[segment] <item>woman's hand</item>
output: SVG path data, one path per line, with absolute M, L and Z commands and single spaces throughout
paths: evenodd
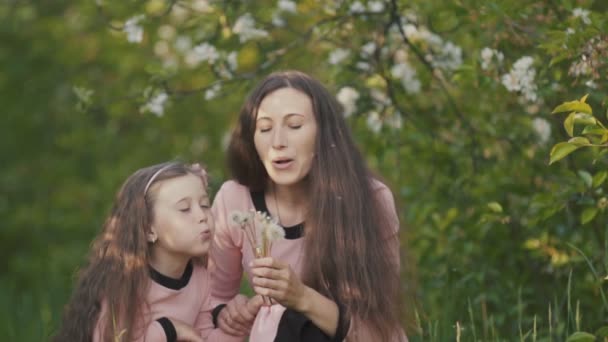
M 259 310 L 263 303 L 261 296 L 256 296 L 249 299 L 244 295 L 238 294 L 221 310 L 218 316 L 218 327 L 226 333 L 235 336 L 245 336 L 249 334 L 252 325 Z
M 270 257 L 253 260 L 250 265 L 253 278 L 253 284 L 254 290 L 257 294 L 270 297 L 282 305 L 300 312 L 305 311 L 306 300 L 307 286 L 303 284 L 297 275 L 293 271 L 289 265 L 278 261 Z
M 177 319 L 169 318 L 173 325 L 176 331 L 177 335 L 177 340 L 187 342 L 204 342 L 202 338 L 199 334 L 194 328 L 187 324 Z

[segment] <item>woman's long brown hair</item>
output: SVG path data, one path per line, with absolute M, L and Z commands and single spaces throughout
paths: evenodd
M 156 192 L 151 186 L 144 197 L 146 185 L 157 171 L 162 170 L 154 179 L 151 185 L 163 180 L 185 175 L 194 171 L 181 162 L 170 162 L 152 166 L 138 170 L 126 180 L 117 194 L 111 213 L 106 220 L 102 231 L 93 241 L 87 265 L 80 270 L 77 282 L 71 298 L 65 309 L 62 326 L 52 339 L 57 342 L 73 341 L 92 342 L 93 333 L 100 314 L 102 300 L 107 305 L 108 313 L 103 319 L 102 341 L 115 341 L 117 336 L 122 336 L 119 340 L 129 341 L 137 337 L 139 325 L 147 307 L 145 299 L 149 284 L 149 245 L 147 234 L 153 221 L 153 210 Z
M 305 74 L 295 71 L 272 73 L 253 91 L 241 110 L 237 127 L 233 133 L 228 153 L 228 162 L 234 179 L 254 190 L 264 190 L 270 179 L 256 152 L 253 139 L 258 106 L 265 96 L 280 88 L 291 87 L 308 95 L 312 102 L 314 113 L 318 126 L 314 159 L 308 179 L 309 184 L 307 198 L 309 205 L 305 228 L 305 256 L 303 278 L 306 284 L 343 305 L 348 317 L 355 317 L 366 322 L 379 341 L 386 341 L 398 334 L 400 309 L 399 266 L 395 264 L 395 250 L 387 246 L 398 246 L 398 237 L 391 231 L 387 210 L 380 201 L 369 200 L 375 198 L 371 174 L 353 140 L 349 129 L 341 113 L 342 107 L 320 82 Z

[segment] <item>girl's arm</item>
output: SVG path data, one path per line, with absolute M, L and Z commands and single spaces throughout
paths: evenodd
M 220 329 L 215 327 L 213 321 L 212 312 L 214 308 L 209 286 L 203 292 L 205 299 L 197 318 L 194 327 L 197 330 L 204 341 L 235 342 L 245 340 L 245 334 L 238 336 L 231 335 L 226 333 Z M 254 318 L 263 303 L 261 297 L 257 296 L 250 299 L 245 305 L 247 309 Z M 202 283 L 205 284 L 209 284 L 210 278 L 207 272 L 205 272 L 205 278 Z

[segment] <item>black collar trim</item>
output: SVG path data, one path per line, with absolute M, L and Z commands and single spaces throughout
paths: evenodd
M 151 278 L 157 283 L 167 288 L 175 290 L 179 290 L 187 286 L 191 277 L 193 272 L 193 268 L 192 261 L 189 261 L 183 274 L 179 279 L 172 278 L 162 274 L 150 266 L 149 269 Z

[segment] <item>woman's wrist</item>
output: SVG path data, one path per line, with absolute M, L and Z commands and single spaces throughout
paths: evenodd
M 313 301 L 315 301 L 315 296 L 321 295 L 313 289 L 305 285 L 303 285 L 302 293 L 299 299 L 297 307 L 293 309 L 299 312 L 306 315 L 306 314 L 310 313 Z

